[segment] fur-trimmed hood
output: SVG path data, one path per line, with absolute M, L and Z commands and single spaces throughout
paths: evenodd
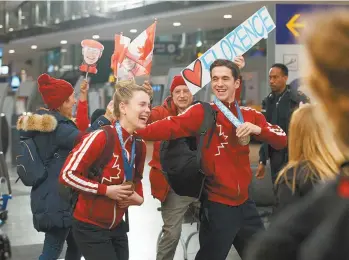
M 48 114 L 39 115 L 41 114 L 29 114 L 19 117 L 19 118 L 17 122 L 17 130 L 28 131 L 49 132 L 53 132 L 56 128 L 58 123 L 56 118 L 52 115 Z

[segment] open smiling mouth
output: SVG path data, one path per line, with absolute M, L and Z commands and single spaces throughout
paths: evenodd
M 144 123 L 147 123 L 148 119 L 148 116 L 139 116 L 139 120 Z

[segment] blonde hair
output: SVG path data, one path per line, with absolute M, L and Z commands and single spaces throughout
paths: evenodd
M 119 106 L 121 102 L 128 103 L 129 100 L 133 97 L 133 93 L 138 91 L 142 91 L 148 94 L 149 95 L 148 91 L 143 87 L 136 84 L 134 80 L 121 80 L 123 81 L 118 81 L 115 85 L 115 92 L 113 97 L 114 105 L 114 114 L 116 118 L 120 118 L 120 111 Z
M 318 99 L 324 106 L 324 110 L 333 125 L 339 144 L 346 148 L 349 148 L 349 57 L 349 12 L 344 10 L 334 10 L 309 16 L 303 40 L 309 57 L 311 70 L 308 79 L 308 86 Z
M 309 170 L 306 174 L 306 178 L 325 180 L 333 179 L 338 173 L 340 164 L 345 160 L 343 155 L 337 146 L 331 129 L 327 127 L 321 115 L 317 114 L 319 105 L 304 105 L 293 113 L 290 123 L 288 138 L 289 160 L 287 164 L 280 172 L 275 183 L 278 183 L 283 177 L 294 192 L 295 188 L 296 172 L 301 162 L 305 162 L 307 167 Z M 287 173 L 290 169 L 294 169 L 292 185 L 290 184 L 287 178 Z

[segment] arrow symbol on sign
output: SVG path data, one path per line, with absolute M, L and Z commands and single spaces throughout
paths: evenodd
M 298 31 L 295 29 L 300 28 L 304 28 L 305 26 L 305 24 L 303 23 L 298 23 L 296 22 L 300 16 L 300 14 L 295 14 L 289 21 L 286 25 L 286 26 L 295 37 L 299 37 L 300 35 Z

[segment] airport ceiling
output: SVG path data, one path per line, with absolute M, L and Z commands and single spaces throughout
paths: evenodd
M 193 7 L 179 10 L 163 12 L 155 14 L 143 15 L 129 17 L 116 21 L 107 22 L 102 25 L 93 25 L 71 30 L 62 31 L 24 38 L 12 40 L 4 46 L 4 61 L 7 62 L 17 60 L 21 60 L 32 57 L 41 51 L 60 46 L 62 39 L 69 44 L 79 44 L 83 39 L 90 38 L 94 35 L 99 35 L 99 40 L 113 40 L 114 34 L 122 32 L 127 36 L 131 38 L 137 35 L 153 22 L 156 17 L 158 21 L 156 35 L 180 34 L 186 32 L 194 32 L 198 30 L 206 30 L 230 27 L 238 25 L 253 14 L 257 10 L 265 4 L 265 2 L 243 2 L 223 2 Z M 227 20 L 222 16 L 229 14 L 233 17 Z M 136 29 L 139 31 L 135 34 L 129 33 L 131 29 Z M 180 22 L 181 26 L 174 27 L 174 22 Z M 32 44 L 38 47 L 35 50 L 31 49 Z M 9 54 L 9 50 L 14 50 L 14 53 Z

